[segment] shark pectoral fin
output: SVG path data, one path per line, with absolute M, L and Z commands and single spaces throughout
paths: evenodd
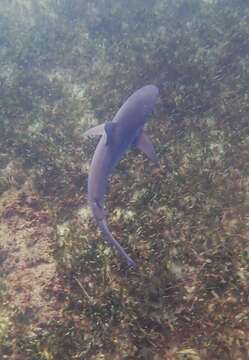
M 143 132 L 137 137 L 136 144 L 137 148 L 138 148 L 147 155 L 149 159 L 153 161 L 156 165 L 158 165 L 158 161 L 153 144 L 152 143 L 148 136 Z
M 104 134 L 105 132 L 105 124 L 100 124 L 102 125 L 99 125 L 95 127 L 91 128 L 84 133 L 83 136 L 100 136 Z
M 100 136 L 105 135 L 106 137 L 106 145 L 110 144 L 112 141 L 113 136 L 116 124 L 112 122 L 106 122 L 106 123 L 99 125 L 95 127 L 91 128 L 84 133 L 83 136 Z

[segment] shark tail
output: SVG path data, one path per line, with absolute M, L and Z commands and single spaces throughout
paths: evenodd
M 110 245 L 116 249 L 120 257 L 124 259 L 127 263 L 128 267 L 133 268 L 137 267 L 136 266 L 136 263 L 130 258 L 123 248 L 118 242 L 112 235 L 109 229 L 105 220 L 105 219 L 102 218 L 97 220 L 97 223 L 101 231 Z

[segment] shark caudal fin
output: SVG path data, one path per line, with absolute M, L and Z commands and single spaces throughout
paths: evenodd
M 105 219 L 100 219 L 102 220 L 97 220 L 97 223 L 99 227 L 109 244 L 116 249 L 120 257 L 124 259 L 126 262 L 129 268 L 136 268 L 136 264 L 128 255 L 123 248 L 118 242 L 118 241 L 114 239 L 114 238 L 109 230 L 107 225 Z
M 130 258 L 123 248 L 118 242 L 112 235 L 107 225 L 105 218 L 105 214 L 104 209 L 101 204 L 99 204 L 96 200 L 89 203 L 92 209 L 93 214 L 99 228 L 109 244 L 117 250 L 119 256 L 126 261 L 128 267 L 135 268 L 136 266 L 135 262 Z

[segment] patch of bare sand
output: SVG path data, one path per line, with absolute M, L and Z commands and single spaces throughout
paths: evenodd
M 4 276 L 6 288 L 5 303 L 17 308 L 26 324 L 32 321 L 33 326 L 35 322 L 38 327 L 52 319 L 58 318 L 59 314 L 59 310 L 56 306 L 56 299 L 49 290 L 55 286 L 58 281 L 56 270 L 56 264 L 51 253 L 54 236 L 54 228 L 50 220 L 48 210 L 37 194 L 29 190 L 21 191 L 11 190 L 1 195 L 0 200 L 0 270 Z

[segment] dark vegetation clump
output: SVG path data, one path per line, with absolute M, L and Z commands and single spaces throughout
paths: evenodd
M 0 8 L 0 196 L 12 191 L 21 191 L 18 200 L 7 200 L 5 210 L 1 212 L 1 223 L 13 224 L 14 214 L 30 222 L 52 227 L 50 253 L 56 265 L 57 281 L 46 287 L 45 299 L 54 299 L 53 316 L 45 321 L 37 320 L 27 298 L 26 311 L 22 310 L 8 298 L 8 270 L 0 273 L 0 355 L 1 359 L 34 360 L 108 359 L 137 360 L 247 360 L 249 356 L 249 193 L 249 8 L 246 1 L 218 0 L 112 0 L 108 1 L 56 0 L 2 0 Z M 127 270 L 97 231 L 87 206 L 86 189 L 88 166 L 97 142 L 83 138 L 82 133 L 90 127 L 112 118 L 127 96 L 140 87 L 149 83 L 159 85 L 161 98 L 148 129 L 160 159 L 161 171 L 154 173 L 150 162 L 136 150 L 129 152 L 119 165 L 110 182 L 110 191 L 107 198 L 108 222 L 113 233 L 139 265 L 138 271 Z M 6 263 L 8 254 L 2 246 L 5 224 L 0 229 L 0 267 Z M 28 182 L 32 188 L 33 196 L 27 195 L 23 189 Z

